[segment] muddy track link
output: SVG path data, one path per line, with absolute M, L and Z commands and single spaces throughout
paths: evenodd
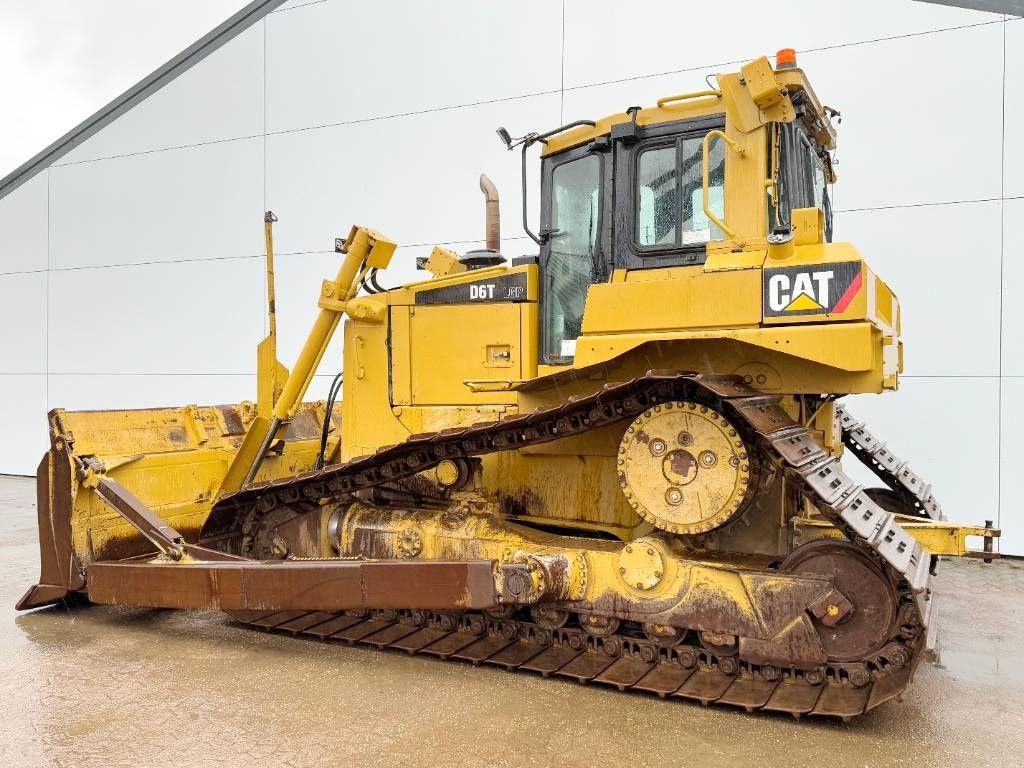
M 713 703 L 740 707 L 749 712 L 759 710 L 787 713 L 797 718 L 808 715 L 851 719 L 901 694 L 910 680 L 914 660 L 908 657 L 904 646 L 895 640 L 876 656 L 876 670 L 870 673 L 863 664 L 831 664 L 816 670 L 781 669 L 753 665 L 733 656 L 718 657 L 698 644 L 685 643 L 666 648 L 623 631 L 601 639 L 573 626 L 552 630 L 524 620 L 495 618 L 485 613 L 442 614 L 412 611 L 384 611 L 329 613 L 288 611 L 267 614 L 235 613 L 231 617 L 249 626 L 315 639 L 368 646 L 535 673 L 546 677 L 554 675 L 613 686 L 619 689 L 697 701 L 706 706 Z
M 575 435 L 613 423 L 628 421 L 649 408 L 677 400 L 692 400 L 732 416 L 768 459 L 844 536 L 885 573 L 897 590 L 900 620 L 884 651 L 850 665 L 832 665 L 807 680 L 803 671 L 768 679 L 755 667 L 737 658 L 723 662 L 696 645 L 691 651 L 704 654 L 708 669 L 676 663 L 680 651 L 660 649 L 657 659 L 646 661 L 643 642 L 623 635 L 607 654 L 608 638 L 575 648 L 567 634 L 564 646 L 553 636 L 549 645 L 577 655 L 547 672 L 574 676 L 578 666 L 598 667 L 598 656 L 609 662 L 586 678 L 642 690 L 648 674 L 685 676 L 670 693 L 709 702 L 735 703 L 748 709 L 780 709 L 795 715 L 820 714 L 850 717 L 893 697 L 905 688 L 923 650 L 928 608 L 929 555 L 899 524 L 895 516 L 875 503 L 842 469 L 813 436 L 780 407 L 780 397 L 761 394 L 736 377 L 653 371 L 624 383 L 609 384 L 593 394 L 568 399 L 565 403 L 499 421 L 410 437 L 406 442 L 379 449 L 375 454 L 285 480 L 245 488 L 219 502 L 204 534 L 220 540 L 240 535 L 240 522 L 295 502 L 345 498 L 363 490 L 411 476 L 437 465 L 439 461 L 516 449 Z M 393 617 L 383 624 L 367 624 L 361 629 L 338 628 L 340 640 L 367 641 L 399 621 Z M 536 634 L 532 624 L 517 621 L 506 646 L 471 661 L 494 663 L 492 657 L 514 642 L 528 643 Z M 314 621 L 307 613 L 259 618 L 256 622 L 310 634 L 294 622 Z M 620 684 L 625 667 L 646 664 L 643 677 Z M 477 634 L 490 636 L 485 618 L 477 618 L 467 638 L 467 648 Z M 416 650 L 458 658 L 462 647 L 445 654 L 430 649 L 439 638 Z M 318 628 L 355 617 L 327 616 Z M 402 647 L 400 639 L 379 643 L 380 638 L 371 642 L 382 647 Z M 592 649 L 595 661 L 571 663 Z M 508 667 L 530 669 L 527 659 Z M 490 644 L 482 644 L 474 653 L 481 653 Z M 454 625 L 447 633 L 464 632 Z

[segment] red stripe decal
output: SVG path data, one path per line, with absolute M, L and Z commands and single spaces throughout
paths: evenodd
M 863 271 L 863 268 L 852 281 L 848 288 L 836 303 L 832 311 L 834 313 L 841 313 L 845 311 L 861 288 Z

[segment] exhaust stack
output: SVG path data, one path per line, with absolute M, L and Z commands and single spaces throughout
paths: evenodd
M 498 191 L 492 180 L 482 173 L 479 181 L 481 190 L 485 197 L 485 216 L 486 248 L 496 253 L 500 251 L 500 216 Z

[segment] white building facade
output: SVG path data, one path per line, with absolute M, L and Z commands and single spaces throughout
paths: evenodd
M 505 152 L 494 132 L 500 124 L 516 135 L 653 103 L 660 96 L 704 88 L 706 76 L 791 46 L 822 100 L 840 111 L 835 239 L 852 241 L 901 298 L 906 368 L 899 393 L 854 398 L 850 408 L 928 479 L 951 518 L 994 521 L 1003 528 L 1002 552 L 1024 555 L 1024 180 L 1024 144 L 1012 138 L 1024 129 L 1024 19 L 905 0 L 714 4 L 556 0 L 345 3 L 341 0 L 292 0 L 263 18 L 0 199 L 0 389 L 9 408 L 0 449 L 0 472 L 31 474 L 46 447 L 46 409 L 102 409 L 255 400 L 255 345 L 266 333 L 262 212 L 275 211 L 280 358 L 291 363 L 314 316 L 320 281 L 337 270 L 332 241 L 356 222 L 379 229 L 402 244 L 383 284 L 413 280 L 415 259 L 440 242 L 460 252 L 481 246 L 484 208 L 476 177 L 486 171 L 502 192 L 503 251 L 508 257 L 535 252 L 520 228 L 519 157 Z M 309 396 L 322 398 L 341 361 L 339 338 L 332 345 Z

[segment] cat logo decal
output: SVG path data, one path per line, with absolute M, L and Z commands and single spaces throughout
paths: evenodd
M 764 290 L 763 311 L 765 317 L 773 317 L 818 314 L 838 314 L 845 311 L 861 289 L 863 281 L 862 261 L 789 267 L 769 268 L 764 269 Z

